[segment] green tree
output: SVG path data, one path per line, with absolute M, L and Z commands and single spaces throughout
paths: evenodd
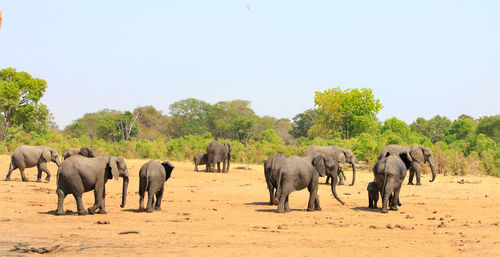
M 500 115 L 495 115 L 497 116 L 485 116 L 479 119 L 477 126 L 476 133 L 479 134 L 481 133 L 485 135 L 498 142 L 500 142 Z
M 331 129 L 333 133 L 338 133 L 344 139 L 349 139 L 373 128 L 376 121 L 376 115 L 383 107 L 379 100 L 374 97 L 372 90 L 367 88 L 355 89 L 349 89 L 343 90 L 338 87 L 320 92 L 316 91 L 314 100 L 320 114 L 320 122 Z
M 171 124 L 171 129 L 169 133 L 174 137 L 178 137 L 188 135 L 201 135 L 208 130 L 208 117 L 210 113 L 211 109 L 211 105 L 203 101 L 197 99 L 191 98 L 181 100 L 174 103 L 169 106 L 170 114 L 172 119 Z
M 46 81 L 42 79 L 32 77 L 28 72 L 18 72 L 13 68 L 0 69 L 0 141 L 4 141 L 17 133 L 22 131 L 29 132 L 47 128 L 47 121 L 49 114 L 48 108 L 40 102 L 47 87 Z
M 471 118 L 466 117 L 466 118 L 454 120 L 449 129 L 446 133 L 444 137 L 444 141 L 448 144 L 450 144 L 454 142 L 455 141 L 464 140 L 469 136 L 474 134 L 475 132 L 475 121 Z
M 137 125 L 139 130 L 138 134 L 138 138 L 142 138 L 152 140 L 162 136 L 168 136 L 168 127 L 170 123 L 170 119 L 167 115 L 163 115 L 162 111 L 157 110 L 154 106 L 142 106 L 134 109 L 133 114 L 139 114 L 137 121 Z
M 318 111 L 315 109 L 310 109 L 308 110 L 307 110 L 302 113 L 296 115 L 292 120 L 293 121 L 291 125 L 292 127 L 289 133 L 294 137 L 296 138 L 303 137 L 307 137 L 309 131 L 312 126 L 318 123 L 319 115 Z
M 437 115 L 428 121 L 423 118 L 417 118 L 417 120 L 410 125 L 411 131 L 419 133 L 430 139 L 432 143 L 435 143 L 442 140 L 446 132 L 451 126 L 452 122 L 448 118 L 444 116 Z

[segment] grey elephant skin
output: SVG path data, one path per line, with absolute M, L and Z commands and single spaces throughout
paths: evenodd
M 404 152 L 397 154 L 388 153 L 375 164 L 373 170 L 376 184 L 377 182 L 378 190 L 382 198 L 382 206 L 381 213 L 388 213 L 388 204 L 391 210 L 398 210 L 396 203 L 399 203 L 399 196 L 402 184 L 405 178 L 407 170 L 410 166 L 412 161 L 412 158 L 409 152 Z
M 377 208 L 377 203 L 379 199 L 379 195 L 378 184 L 375 182 L 370 182 L 367 187 L 369 202 L 369 208 Z
M 337 162 L 341 164 L 345 164 L 347 163 L 351 164 L 353 171 L 352 183 L 349 186 L 353 186 L 355 182 L 356 171 L 355 168 L 356 158 L 350 150 L 341 148 L 337 146 L 318 146 L 315 145 L 308 147 L 302 156 L 314 156 L 320 153 L 327 157 L 333 158 Z M 337 165 L 337 173 L 341 173 L 339 169 L 340 165 Z M 343 170 L 342 173 L 343 175 Z
M 77 205 L 78 214 L 82 215 L 86 214 L 82 200 L 82 193 L 94 190 L 95 201 L 94 205 L 88 208 L 88 214 L 94 214 L 98 208 L 98 213 L 105 214 L 105 196 L 106 192 L 105 185 L 108 180 L 113 178 L 117 181 L 119 177 L 123 177 L 122 200 L 121 208 L 125 207 L 126 201 L 127 189 L 129 181 L 129 175 L 127 165 L 123 158 L 119 157 L 114 157 L 102 156 L 95 158 L 89 158 L 77 155 L 69 158 L 62 163 L 58 170 L 57 177 L 57 187 L 58 203 L 56 215 L 60 215 L 64 214 L 63 207 L 64 200 L 67 194 L 72 194 L 75 198 Z
M 45 146 L 33 146 L 23 145 L 16 148 L 13 152 L 11 156 L 11 161 L 9 169 L 7 175 L 5 179 L 6 181 L 10 180 L 11 172 L 17 168 L 20 170 L 21 176 L 23 181 L 27 182 L 28 180 L 24 172 L 25 168 L 29 168 L 37 166 L 38 170 L 37 177 L 37 182 L 41 182 L 42 170 L 46 173 L 45 181 L 50 181 L 51 174 L 47 167 L 47 162 L 55 162 L 58 167 L 61 165 L 57 151 L 55 149 Z
M 139 173 L 139 194 L 140 198 L 139 203 L 139 211 L 153 212 L 153 204 L 155 210 L 161 210 L 161 204 L 164 191 L 164 185 L 166 181 L 170 178 L 174 167 L 170 162 L 166 161 L 161 163 L 157 161 L 151 160 L 141 166 Z M 146 191 L 148 192 L 147 206 L 144 210 L 144 196 Z M 156 196 L 156 202 L 154 201 Z
M 63 160 L 64 160 L 74 155 L 79 155 L 91 158 L 97 157 L 97 154 L 95 150 L 86 146 L 79 148 L 71 148 L 63 152 Z
M 267 159 L 264 164 L 264 173 L 267 186 L 269 193 L 269 200 L 270 198 L 269 205 L 277 205 L 278 203 L 277 194 L 277 190 L 278 170 L 285 162 L 287 156 L 280 154 L 275 154 Z
M 279 201 L 277 211 L 279 213 L 290 212 L 289 201 L 289 194 L 294 191 L 307 188 L 309 192 L 309 198 L 307 211 L 321 210 L 319 199 L 317 194 L 318 188 L 318 182 L 319 176 L 324 176 L 328 173 L 335 173 L 332 174 L 334 182 L 331 186 L 334 197 L 340 202 L 344 204 L 338 196 L 335 189 L 337 182 L 337 178 L 335 162 L 332 158 L 326 156 L 319 154 L 313 157 L 309 156 L 293 156 L 286 159 L 284 164 L 278 169 L 278 197 Z
M 431 182 L 435 181 L 436 175 L 435 164 L 433 152 L 430 148 L 420 145 L 388 145 L 382 148 L 378 156 L 378 160 L 379 160 L 386 156 L 387 153 L 398 155 L 401 153 L 408 152 L 410 153 L 412 160 L 409 170 L 410 170 L 409 180 L 408 184 L 413 186 L 413 180 L 415 174 L 416 176 L 416 185 L 421 185 L 421 166 L 427 162 L 430 164 L 430 168 L 432 173 L 432 179 L 428 181 Z
M 222 161 L 223 165 L 222 172 L 226 173 L 229 171 L 230 165 L 231 154 L 232 148 L 230 144 L 226 142 L 221 142 L 213 141 L 208 145 L 207 150 L 208 161 L 206 165 L 206 170 L 212 172 L 214 171 L 215 165 L 217 162 L 217 171 L 221 173 L 220 164 Z
M 206 165 L 208 162 L 208 157 L 207 153 L 203 153 L 199 152 L 198 153 L 194 155 L 193 159 L 195 166 L 195 171 L 199 171 L 198 169 L 198 165 Z

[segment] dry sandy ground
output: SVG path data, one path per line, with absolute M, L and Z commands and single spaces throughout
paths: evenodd
M 308 195 L 306 190 L 292 193 L 290 200 L 292 212 L 284 214 L 276 214 L 276 206 L 267 205 L 268 195 L 261 165 L 251 165 L 252 170 L 241 170 L 233 169 L 227 174 L 194 172 L 190 162 L 172 162 L 176 167 L 171 178 L 166 184 L 166 191 L 162 205 L 163 210 L 152 213 L 137 212 L 138 204 L 138 169 L 147 160 L 127 160 L 131 177 L 127 205 L 124 209 L 119 208 L 122 181 L 108 180 L 106 203 L 108 214 L 80 216 L 76 215 L 54 216 L 57 201 L 55 175 L 50 183 L 21 182 L 19 171 L 15 171 L 12 176 L 13 181 L 0 181 L 0 255 L 26 255 L 21 251 L 37 248 L 57 249 L 48 254 L 86 256 L 91 255 L 126 256 L 132 255 L 209 256 L 250 256 L 271 254 L 281 256 L 402 256 L 500 256 L 500 179 L 488 177 L 450 177 L 438 176 L 434 183 L 428 183 L 428 176 L 424 176 L 424 186 L 403 186 L 401 196 L 402 205 L 399 211 L 383 214 L 376 210 L 368 209 L 366 184 L 373 179 L 369 171 L 359 171 L 356 186 L 339 186 L 337 192 L 346 203 L 343 207 L 332 196 L 327 185 L 321 184 L 319 194 L 323 210 L 318 212 L 305 212 Z M 0 156 L 0 175 L 3 179 L 8 169 L 10 156 Z M 73 197 L 69 194 L 65 202 L 65 210 L 76 211 L 76 205 Z M 93 204 L 93 193 L 84 193 L 84 203 L 86 208 Z M 36 180 L 36 169 L 25 170 L 29 180 Z M 457 184 L 460 179 L 481 182 L 476 184 Z M 50 164 L 49 169 L 56 175 L 56 165 Z M 137 234 L 118 234 L 125 231 L 137 231 Z M 241 166 L 233 163 L 232 168 Z M 348 181 L 351 173 L 347 171 Z

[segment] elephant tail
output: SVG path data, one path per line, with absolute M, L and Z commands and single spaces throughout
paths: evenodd
M 278 170 L 277 188 L 276 196 L 278 200 L 279 199 L 280 199 L 282 189 L 281 186 L 282 173 L 281 170 Z
M 10 164 L 9 171 L 11 171 L 17 168 L 16 167 L 15 161 L 13 156 L 11 156 L 11 160 Z
M 382 192 L 381 196 L 382 194 L 382 198 L 383 200 L 385 196 L 385 192 L 387 177 L 387 172 L 385 172 L 384 177 L 384 183 L 382 188 Z

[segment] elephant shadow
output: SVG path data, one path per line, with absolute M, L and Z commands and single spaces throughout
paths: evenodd
M 270 202 L 247 202 L 249 203 L 244 203 L 244 205 L 254 205 L 263 206 L 263 205 L 272 206 L 268 203 Z
M 52 215 L 57 216 L 57 210 L 51 210 L 49 211 L 43 211 L 37 213 L 39 214 Z M 67 210 L 63 216 L 74 215 L 78 215 L 78 212 L 70 211 L 72 210 Z
M 380 208 L 376 208 L 362 207 L 358 207 L 360 206 L 351 208 L 351 210 L 358 211 L 373 212 L 380 212 Z
M 124 209 L 120 211 L 125 212 L 141 213 L 141 212 L 145 213 L 145 209 L 144 211 L 140 211 L 139 209 L 135 209 L 129 208 L 131 209 Z
M 254 211 L 258 212 L 262 212 L 277 213 L 277 208 L 273 208 L 271 209 L 257 209 Z M 305 213 L 306 209 L 291 209 L 291 211 L 304 211 Z

